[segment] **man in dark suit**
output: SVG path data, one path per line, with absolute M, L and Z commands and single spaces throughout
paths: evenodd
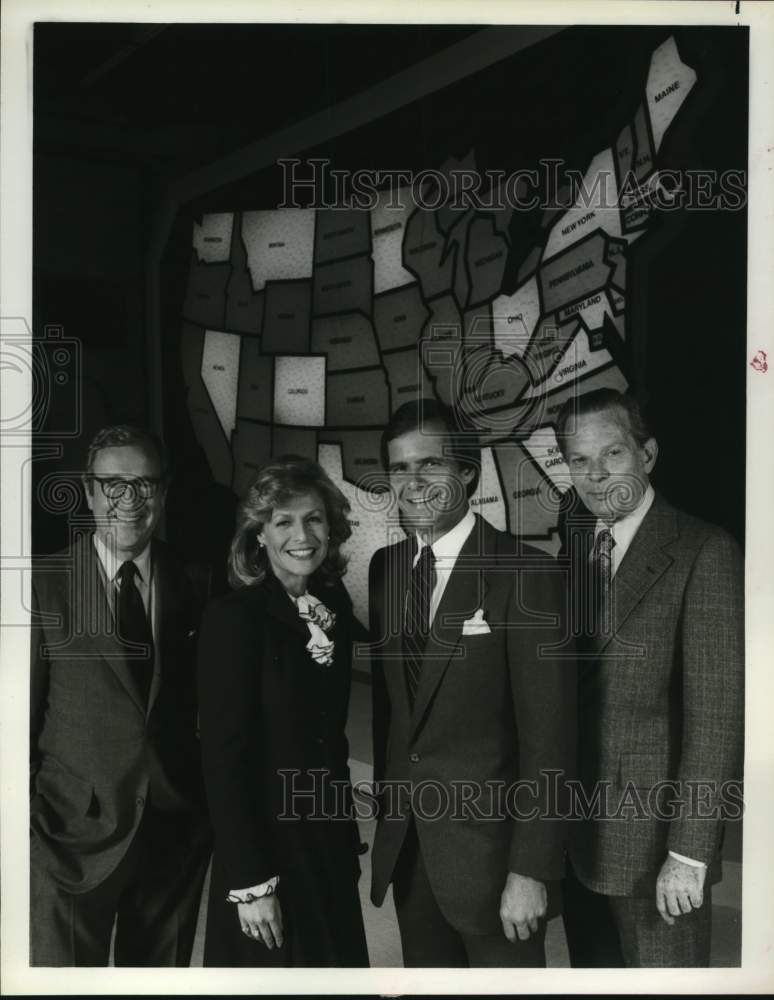
M 195 690 L 195 638 L 207 584 L 152 536 L 163 511 L 167 475 L 163 447 L 156 437 L 140 429 L 122 425 L 101 430 L 90 444 L 84 486 L 95 529 L 76 537 L 65 552 L 41 560 L 34 568 L 31 655 L 31 965 L 107 965 L 115 923 L 115 965 L 188 965 L 209 849 L 199 755 Z
M 705 966 L 709 964 L 711 884 L 720 877 L 719 853 L 723 815 L 731 808 L 739 815 L 743 716 L 743 570 L 739 547 L 724 531 L 674 509 L 648 483 L 657 455 L 657 443 L 645 425 L 635 400 L 604 388 L 567 403 L 557 418 L 556 435 L 585 511 L 568 517 L 566 550 L 574 570 L 579 658 L 578 767 L 582 790 L 570 845 L 571 869 L 566 883 L 564 917 L 573 966 Z
M 372 901 L 380 906 L 391 881 L 406 966 L 543 966 L 545 921 L 558 907 L 555 890 L 563 869 L 565 842 L 559 802 L 574 743 L 575 679 L 573 658 L 556 659 L 555 649 L 567 650 L 562 577 L 551 560 L 473 515 L 468 503 L 479 479 L 480 455 L 473 442 L 457 429 L 454 414 L 430 399 L 405 404 L 395 413 L 382 438 L 383 455 L 407 538 L 375 553 L 370 569 L 374 726 L 374 771 L 380 798 L 380 814 L 373 852 Z

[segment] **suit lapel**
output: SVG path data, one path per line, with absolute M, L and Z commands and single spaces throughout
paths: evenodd
M 383 627 L 385 632 L 375 652 L 384 665 L 385 680 L 393 707 L 404 718 L 409 718 L 410 708 L 404 670 L 403 640 L 405 603 L 412 566 L 413 552 L 413 541 L 409 538 L 388 548 L 385 553 Z
M 464 621 L 472 617 L 477 609 L 483 607 L 487 588 L 481 551 L 490 551 L 490 546 L 486 545 L 482 535 L 488 528 L 485 522 L 477 517 L 475 526 L 459 553 L 436 614 L 424 653 L 412 716 L 412 730 L 416 731 L 423 719 L 452 659 L 462 656 L 462 649 L 459 644 Z
M 633 539 L 613 579 L 613 629 L 611 635 L 603 637 L 598 646 L 600 653 L 618 634 L 622 626 L 648 592 L 672 564 L 674 559 L 664 550 L 679 536 L 675 514 L 671 507 L 657 495 L 652 506 Z
M 148 716 L 151 711 L 159 694 L 164 666 L 164 651 L 172 646 L 170 632 L 174 624 L 178 622 L 182 599 L 182 589 L 180 580 L 174 571 L 169 557 L 162 547 L 153 542 L 152 548 L 153 597 L 155 605 L 155 645 L 158 662 L 154 668 L 148 700 Z

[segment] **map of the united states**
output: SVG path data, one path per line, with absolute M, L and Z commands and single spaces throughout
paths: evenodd
M 627 388 L 611 347 L 626 338 L 627 248 L 646 234 L 653 210 L 645 194 L 658 177 L 658 153 L 665 133 L 696 81 L 696 73 L 682 62 L 672 38 L 653 53 L 641 103 L 633 116 L 587 166 L 577 200 L 544 210 L 540 237 L 519 264 L 515 292 L 503 294 L 503 277 L 519 212 L 512 207 L 429 208 L 412 203 L 411 188 L 385 192 L 373 210 L 293 208 L 205 215 L 194 227 L 192 263 L 184 307 L 182 359 L 190 416 L 215 480 L 241 496 L 269 456 L 291 451 L 317 458 L 350 500 L 353 535 L 347 545 L 350 562 L 348 585 L 358 612 L 365 618 L 368 562 L 374 550 L 394 539 L 396 530 L 379 458 L 379 436 L 391 413 L 411 397 L 431 395 L 463 410 L 478 430 L 482 445 L 482 476 L 472 506 L 495 525 L 555 552 L 559 494 L 568 487 L 569 474 L 556 445 L 551 422 L 568 395 L 602 386 Z M 451 160 L 440 169 L 451 172 L 461 163 Z

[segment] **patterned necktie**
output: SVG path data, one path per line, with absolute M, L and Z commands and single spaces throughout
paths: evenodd
M 615 545 L 615 541 L 609 528 L 603 528 L 596 536 L 591 557 L 592 575 L 592 600 L 591 604 L 594 618 L 594 631 L 596 635 L 606 636 L 610 635 L 612 625 L 611 604 L 612 582 L 612 551 Z
M 145 645 L 145 654 L 129 653 L 128 660 L 134 672 L 143 701 L 147 705 L 153 671 L 154 650 L 152 633 L 140 593 L 135 583 L 135 575 L 138 571 L 134 561 L 125 561 L 118 571 L 119 589 L 117 608 L 117 622 L 119 638 L 128 643 Z
M 405 669 L 410 702 L 413 705 L 422 665 L 422 659 L 430 627 L 429 615 L 432 595 L 436 582 L 435 557 L 431 547 L 425 544 L 422 549 L 418 560 L 412 571 L 406 598 L 405 623 L 403 642 Z

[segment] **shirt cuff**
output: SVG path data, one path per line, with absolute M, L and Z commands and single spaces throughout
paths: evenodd
M 249 903 L 261 898 L 274 894 L 279 883 L 279 876 L 274 876 L 266 881 L 257 885 L 245 889 L 231 890 L 228 894 L 227 901 L 233 903 Z
M 689 858 L 671 850 L 667 851 L 671 857 L 690 866 L 702 868 L 706 868 L 708 866 L 703 862 Z

